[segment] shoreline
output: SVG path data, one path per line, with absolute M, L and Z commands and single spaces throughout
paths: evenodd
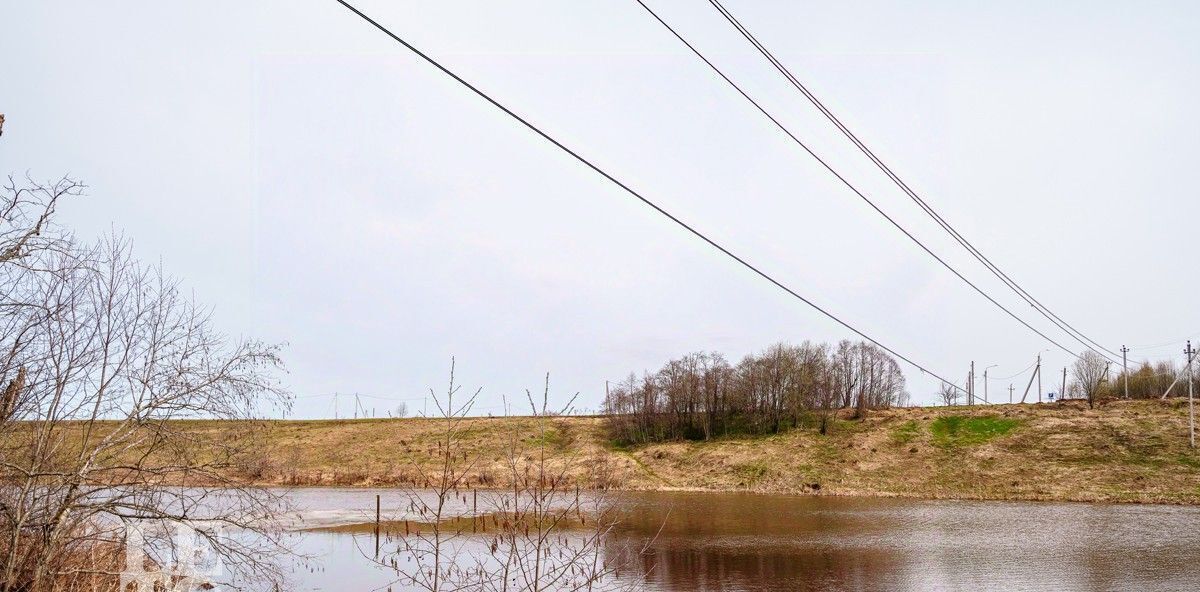
M 834 493 L 817 493 L 782 490 L 740 489 L 713 489 L 677 487 L 673 488 L 611 488 L 606 490 L 615 494 L 630 493 L 669 493 L 716 495 L 739 495 L 776 497 L 855 499 L 891 499 L 916 501 L 1001 502 L 1012 502 L 1046 504 L 1070 504 L 1138 506 L 1191 507 L 1200 507 L 1200 501 L 1180 501 L 1129 499 L 1097 499 L 1033 497 L 971 497 L 953 496 L 935 497 L 889 492 L 866 493 L 858 492 Z M 327 483 L 286 485 L 268 482 L 251 482 L 248 486 L 269 489 L 314 489 L 370 491 L 398 491 L 406 488 L 400 484 L 337 484 Z M 511 491 L 503 487 L 475 487 L 468 489 L 484 493 Z M 581 489 L 589 493 L 598 489 Z
M 464 418 L 456 446 L 474 462 L 463 487 L 484 489 L 503 488 L 511 471 L 504 461 L 516 445 L 520 454 L 544 449 L 552 467 L 566 468 L 566 479 L 585 488 L 603 485 L 618 491 L 679 491 L 947 500 L 1200 505 L 1200 452 L 1187 446 L 1187 400 L 1110 401 L 1091 410 L 1081 402 L 1009 404 L 969 407 L 929 407 L 874 410 L 864 420 L 850 420 L 849 411 L 834 419 L 828 436 L 805 424 L 773 435 L 622 446 L 611 442 L 604 417 L 548 417 L 542 437 L 534 417 Z M 253 433 L 258 453 L 236 472 L 240 481 L 262 486 L 349 487 L 391 487 L 422 482 L 421 472 L 436 465 L 438 440 L 444 433 L 444 421 L 432 418 L 350 420 L 275 420 L 255 423 L 255 429 L 219 422 L 191 421 L 186 427 L 216 438 L 233 431 Z

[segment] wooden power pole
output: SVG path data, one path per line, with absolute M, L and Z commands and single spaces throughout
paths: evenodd
M 972 360 L 969 376 L 968 405 L 975 405 L 975 400 L 974 394 L 975 392 L 975 362 Z
M 1042 401 L 1042 393 L 1043 393 L 1041 376 L 1040 372 L 1041 362 L 1041 356 L 1039 352 L 1038 356 L 1037 367 L 1036 371 L 1038 382 L 1038 403 L 1040 404 Z
M 1025 403 L 1026 399 L 1036 377 L 1039 388 L 1038 401 L 1041 402 L 1041 382 L 1040 375 L 1041 357 L 1039 352 L 1034 372 L 1031 375 L 1030 380 L 1022 396 L 1021 403 Z
M 1128 380 L 1128 372 L 1127 357 L 1128 349 L 1124 344 L 1121 349 L 1123 358 L 1122 360 L 1123 364 L 1124 399 L 1129 399 Z
M 1193 395 L 1194 382 L 1193 349 L 1190 340 L 1188 340 L 1185 352 L 1188 363 L 1187 369 L 1188 375 L 1188 391 L 1189 413 L 1189 443 L 1191 448 L 1195 448 L 1195 423 Z

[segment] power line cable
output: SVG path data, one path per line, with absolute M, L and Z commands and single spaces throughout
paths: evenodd
M 651 16 L 661 24 L 710 68 L 714 72 L 724 80 L 798 145 L 875 211 L 953 274 L 998 308 L 1036 334 L 1070 355 L 1078 357 L 1077 353 L 1064 346 L 1036 328 L 1017 315 L 971 281 L 929 248 L 878 206 L 873 201 L 793 133 L 729 77 L 692 44 L 641 0 L 636 0 Z M 1087 348 L 1092 348 L 1084 343 Z
M 410 51 L 518 122 L 654 210 L 723 254 L 803 303 L 869 342 L 918 369 L 948 384 L 954 384 L 920 364 L 890 348 L 808 299 L 683 221 L 535 125 L 455 73 L 344 0 L 335 0 L 340 4 Z
M 1088 348 L 1115 362 L 1119 355 L 1090 338 L 1064 320 L 1044 305 L 1003 271 L 964 237 L 886 164 L 863 142 L 797 78 L 729 11 L 717 0 L 709 0 L 710 4 L 754 46 L 764 57 L 866 156 L 925 212 L 993 274 L 1027 303 L 1059 328 Z
M 1160 349 L 1166 347 L 1179 345 L 1185 343 L 1187 340 L 1200 338 L 1200 334 L 1196 334 L 1188 337 L 1188 338 L 1172 341 L 1157 344 L 1134 346 L 1129 347 L 1130 351 L 1140 350 L 1147 350 Z
M 1034 362 L 1027 367 L 1020 371 L 1012 375 L 1004 377 L 992 377 L 988 378 L 989 382 L 999 380 L 1009 380 L 1023 374 L 1036 366 L 1038 362 Z

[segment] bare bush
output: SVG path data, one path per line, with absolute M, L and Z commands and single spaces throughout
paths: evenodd
M 437 446 L 439 461 L 432 471 L 414 463 L 420 477 L 416 484 L 405 488 L 408 512 L 415 520 L 407 521 L 393 551 L 386 551 L 378 563 L 395 572 L 399 584 L 431 592 L 466 590 L 517 592 L 617 590 L 626 588 L 614 578 L 618 567 L 604 551 L 616 517 L 607 494 L 604 465 L 575 457 L 570 448 L 551 444 L 566 435 L 558 433 L 552 418 L 570 413 L 570 403 L 562 409 L 548 409 L 548 379 L 539 405 L 528 392 L 533 431 L 514 421 L 504 460 L 508 489 L 475 490 L 467 478 L 479 463 L 476 453 L 464 447 L 460 433 L 480 391 L 456 400 L 460 387 L 455 384 L 453 364 L 450 383 L 444 394 L 430 393 L 443 425 Z M 576 476 L 583 462 L 587 462 L 587 480 L 600 488 L 585 489 Z M 475 485 L 489 486 L 490 480 Z M 626 551 L 621 557 L 636 556 Z
M 1129 398 L 1134 399 L 1156 399 L 1160 397 L 1175 385 L 1174 393 L 1186 393 L 1187 387 L 1187 377 L 1186 373 L 1181 374 L 1179 365 L 1171 361 L 1161 361 L 1154 364 L 1144 362 L 1130 369 L 1127 378 Z M 1126 382 L 1125 372 L 1120 372 L 1112 382 L 1113 388 L 1123 395 Z

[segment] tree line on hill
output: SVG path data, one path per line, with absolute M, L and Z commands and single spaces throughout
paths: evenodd
M 1071 369 L 1072 381 L 1067 385 L 1066 398 L 1086 398 L 1092 406 L 1098 400 L 1126 398 L 1126 384 L 1128 384 L 1128 399 L 1158 399 L 1169 391 L 1173 396 L 1186 396 L 1188 389 L 1188 381 L 1196 378 L 1195 373 L 1189 373 L 1185 364 L 1182 368 L 1173 361 L 1160 361 L 1153 364 L 1145 360 L 1139 365 L 1131 365 L 1127 374 L 1118 367 L 1110 373 L 1111 365 L 1101 355 L 1086 351 L 1073 364 Z M 1193 383 L 1193 387 L 1200 386 L 1200 383 Z
M 907 405 L 909 398 L 901 368 L 894 358 L 875 344 L 845 340 L 834 346 L 806 341 L 799 345 L 778 343 L 733 365 L 719 352 L 694 352 L 668 362 L 657 371 L 644 373 L 640 377 L 633 373 L 621 383 L 610 386 L 605 399 L 605 409 L 613 439 L 624 443 L 642 443 L 679 439 L 706 439 L 731 434 L 770 434 L 811 423 L 823 434 L 829 430 L 831 416 L 839 409 L 853 408 L 856 417 L 864 416 L 868 409 Z

